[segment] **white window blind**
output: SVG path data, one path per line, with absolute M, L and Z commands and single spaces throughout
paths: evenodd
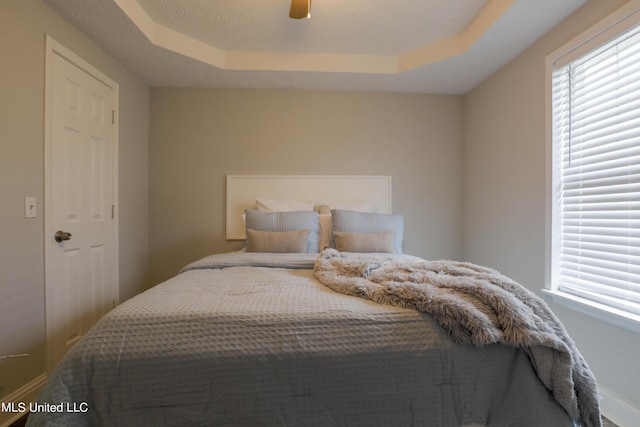
M 640 315 L 640 26 L 633 28 L 578 59 L 553 71 L 552 81 L 553 117 L 553 217 L 552 284 L 555 289 Z

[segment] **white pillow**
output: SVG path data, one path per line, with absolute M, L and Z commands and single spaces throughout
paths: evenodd
M 333 210 L 342 210 L 362 212 L 373 213 L 377 213 L 377 209 L 374 203 L 370 202 L 348 202 L 344 203 L 332 203 L 324 204 L 319 207 L 320 214 L 329 213 Z
M 315 207 L 315 201 L 313 200 L 302 201 L 298 200 L 279 200 L 262 198 L 256 197 L 256 205 L 255 209 L 268 212 L 281 212 L 304 211 L 314 211 Z

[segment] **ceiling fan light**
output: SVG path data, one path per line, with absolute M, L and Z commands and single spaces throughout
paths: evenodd
M 311 0 L 291 0 L 290 12 L 289 17 L 295 19 L 310 18 Z

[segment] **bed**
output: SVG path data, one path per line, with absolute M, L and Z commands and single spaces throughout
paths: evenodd
M 568 336 L 546 308 L 540 308 L 548 318 L 538 327 L 536 342 L 516 343 L 502 330 L 491 338 L 477 327 L 456 320 L 457 327 L 442 313 L 431 310 L 443 296 L 378 298 L 383 287 L 388 297 L 390 289 L 421 288 L 425 273 L 418 271 L 429 266 L 437 277 L 466 278 L 457 268 L 471 269 L 482 276 L 493 270 L 461 263 L 434 266 L 431 262 L 401 253 L 402 216 L 333 208 L 330 235 L 322 235 L 318 210 L 310 212 L 246 210 L 247 250 L 238 252 L 211 255 L 185 266 L 178 275 L 121 304 L 97 323 L 92 330 L 77 343 L 54 370 L 38 399 L 39 409 L 29 415 L 28 426 L 136 425 L 287 426 L 600 426 L 594 378 Z M 501 275 L 502 291 L 519 295 L 528 308 L 543 302 Z M 495 322 L 502 309 L 485 302 L 481 314 Z

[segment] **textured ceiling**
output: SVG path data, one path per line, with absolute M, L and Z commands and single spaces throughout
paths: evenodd
M 280 88 L 448 93 L 465 93 L 513 58 L 586 1 L 580 0 L 313 0 L 310 19 L 293 20 L 288 18 L 289 0 L 43 0 L 151 86 L 190 87 Z
M 241 51 L 269 51 L 395 55 L 450 37 L 464 30 L 489 1 L 477 0 L 420 1 L 420 8 L 406 7 L 398 8 L 399 3 L 416 6 L 413 2 L 354 0 L 317 0 L 312 3 L 312 19 L 293 20 L 288 17 L 289 1 L 259 0 L 211 1 L 177 0 L 137 0 L 146 13 L 157 23 L 224 50 Z

